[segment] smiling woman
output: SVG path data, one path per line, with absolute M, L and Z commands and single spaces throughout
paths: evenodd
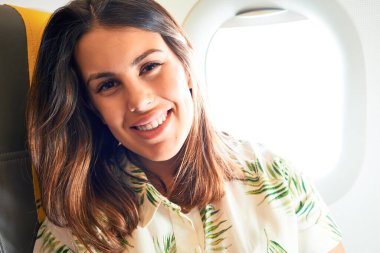
M 44 33 L 28 103 L 28 126 L 30 151 L 40 180 L 43 206 L 47 217 L 40 227 L 34 252 L 215 252 L 327 252 L 338 245 L 341 239 L 340 232 L 312 184 L 291 168 L 287 162 L 259 145 L 253 146 L 216 131 L 208 119 L 200 91 L 192 70 L 190 53 L 192 48 L 180 28 L 165 10 L 154 1 L 116 0 L 75 0 L 53 14 Z
M 193 105 L 190 91 L 191 85 L 190 78 L 179 60 L 166 44 L 159 34 L 133 28 L 107 29 L 103 27 L 94 27 L 91 31 L 83 36 L 79 41 L 76 48 L 76 60 L 84 80 L 92 103 L 98 111 L 103 121 L 108 127 L 115 138 L 129 150 L 136 154 L 136 159 L 140 161 L 143 166 L 148 168 L 162 178 L 167 177 L 167 171 L 157 170 L 152 162 L 148 167 L 146 161 L 168 161 L 178 153 L 189 133 L 193 120 Z M 175 168 L 167 163 L 166 167 L 171 171 L 170 175 L 174 175 Z

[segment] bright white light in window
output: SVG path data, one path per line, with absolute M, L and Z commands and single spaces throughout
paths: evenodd
M 286 157 L 298 168 L 314 178 L 322 177 L 335 167 L 340 157 L 342 141 L 343 99 L 342 58 L 334 39 L 323 29 L 309 20 L 305 19 L 291 22 L 244 27 L 222 28 L 216 33 L 209 47 L 206 64 L 206 77 L 212 114 L 215 122 L 219 129 L 230 133 L 239 138 L 262 143 L 281 155 Z

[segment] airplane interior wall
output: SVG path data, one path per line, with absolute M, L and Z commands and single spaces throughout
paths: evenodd
M 376 181 L 380 179 L 380 166 L 379 162 L 380 154 L 380 49 L 380 0 L 330 0 L 337 2 L 348 14 L 351 18 L 358 31 L 363 48 L 365 61 L 366 77 L 367 82 L 362 84 L 366 86 L 366 104 L 367 108 L 366 123 L 366 147 L 364 160 L 358 177 L 348 192 L 341 198 L 330 205 L 333 216 L 341 228 L 343 233 L 343 242 L 348 253 L 380 253 L 380 214 L 380 184 Z M 157 0 L 172 13 L 179 23 L 183 22 L 197 0 Z M 7 3 L 40 9 L 51 10 L 53 1 L 9 0 L 0 0 L 0 4 Z M 42 2 L 50 5 L 44 8 L 38 7 Z M 59 1 L 60 6 L 67 1 Z M 53 3 L 57 4 L 58 0 Z
M 331 205 L 331 209 L 343 232 L 344 239 L 344 243 L 348 252 L 357 253 L 363 252 L 365 253 L 380 252 L 380 234 L 378 230 L 380 226 L 380 188 L 379 184 L 380 166 L 378 161 L 380 149 L 380 74 L 379 70 L 380 58 L 380 49 L 378 45 L 380 44 L 380 2 L 376 0 L 338 0 L 341 5 L 347 12 L 358 29 L 363 48 L 367 74 L 367 83 L 362 85 L 367 85 L 367 122 L 366 143 L 365 158 L 357 180 L 348 193 L 335 203 Z

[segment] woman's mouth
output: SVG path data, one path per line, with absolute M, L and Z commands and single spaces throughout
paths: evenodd
M 155 129 L 159 126 L 163 124 L 165 121 L 167 117 L 168 111 L 165 112 L 167 113 L 165 113 L 158 118 L 147 124 L 138 126 L 135 126 L 136 129 L 142 131 L 147 131 Z
M 172 109 L 165 112 L 165 113 L 148 123 L 143 125 L 134 126 L 131 128 L 133 132 L 144 139 L 153 139 L 161 135 L 167 127 L 169 123 L 172 113 Z

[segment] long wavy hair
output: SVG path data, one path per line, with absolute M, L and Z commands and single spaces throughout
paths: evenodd
M 236 166 L 231 157 L 230 150 L 214 129 L 207 117 L 200 90 L 192 72 L 190 56 L 191 46 L 180 27 L 164 8 L 152 0 L 76 0 L 56 11 L 52 16 L 44 32 L 37 60 L 32 86 L 29 93 L 27 111 L 28 140 L 33 163 L 37 171 L 41 189 L 43 207 L 49 220 L 59 226 L 69 228 L 72 232 L 88 249 L 92 248 L 105 252 L 121 251 L 123 238 L 129 237 L 139 222 L 138 205 L 135 195 L 126 182 L 129 177 L 120 177 L 120 165 L 115 157 L 129 152 L 119 152 L 118 142 L 100 119 L 89 98 L 74 57 L 75 46 L 79 39 L 97 25 L 108 27 L 133 27 L 160 34 L 166 43 L 178 58 L 192 78 L 193 86 L 191 91 L 194 104 L 194 116 L 193 125 L 179 155 L 182 159 L 175 177 L 173 189 L 168 198 L 188 211 L 196 206 L 201 208 L 213 201 L 219 200 L 223 195 L 223 182 L 233 178 L 233 170 Z

